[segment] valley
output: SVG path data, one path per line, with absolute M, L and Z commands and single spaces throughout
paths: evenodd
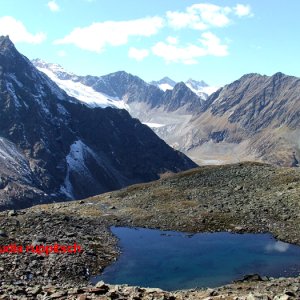
M 244 75 L 239 79 L 218 89 L 209 86 L 203 81 L 199 82 L 192 80 L 177 83 L 169 78 L 164 78 L 160 81 L 147 83 L 138 77 L 122 71 L 102 76 L 77 76 L 66 71 L 60 66 L 34 59 L 33 64 L 41 71 L 50 76 L 59 86 L 72 96 L 76 94 L 86 105 L 91 106 L 90 100 L 85 97 L 84 89 L 89 89 L 99 97 L 106 98 L 106 103 L 93 103 L 94 106 L 108 106 L 124 108 L 135 118 L 152 128 L 155 133 L 172 147 L 184 153 L 199 165 L 212 164 L 235 163 L 241 161 L 260 161 L 282 166 L 297 166 L 300 158 L 299 138 L 299 101 L 300 79 L 280 73 L 268 76 L 253 73 Z M 68 86 L 70 83 L 84 87 L 70 90 Z

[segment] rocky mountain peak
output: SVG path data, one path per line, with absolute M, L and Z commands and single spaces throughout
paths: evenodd
M 131 84 L 133 83 L 144 84 L 148 85 L 142 79 L 136 76 L 131 74 L 124 71 L 116 71 L 118 72 L 110 73 L 110 74 L 99 77 L 101 79 L 105 81 L 109 81 L 110 82 L 114 85 L 114 83 L 123 84 Z
M 281 126 L 287 126 L 291 128 L 297 128 L 299 125 L 299 90 L 300 82 L 299 78 L 285 75 L 282 73 L 277 73 L 272 76 L 265 76 L 253 73 L 244 75 L 238 80 L 224 87 L 218 95 L 213 95 L 208 100 L 212 100 L 212 104 L 209 108 L 214 116 L 218 116 L 223 118 L 228 115 L 229 122 L 233 124 L 239 124 L 240 127 L 247 131 L 248 135 L 253 135 L 267 128 L 278 128 Z
M 10 39 L 9 36 L 0 36 L 0 64 L 2 71 L 4 71 L 18 64 L 18 58 L 20 58 L 20 55 L 15 47 L 13 43 Z
M 247 73 L 249 74 L 245 74 L 239 79 L 235 81 L 244 81 L 250 79 L 256 79 L 264 76 L 258 73 Z
M 44 61 L 38 58 L 36 59 L 34 59 L 31 61 L 35 67 L 44 72 L 48 75 L 47 72 L 50 71 L 54 74 L 61 80 L 71 80 L 76 81 L 78 80 L 78 76 L 77 76 L 71 72 L 68 71 L 58 64 L 50 63 Z
M 150 84 L 159 88 L 164 91 L 168 90 L 172 90 L 176 84 L 176 82 L 168 77 L 166 76 L 161 79 L 157 81 L 151 81 Z
M 181 82 L 177 83 L 174 87 L 174 91 L 182 89 L 188 90 L 188 88 L 184 82 Z
M 105 78 L 106 77 L 119 79 L 128 80 L 128 78 L 135 77 L 131 74 L 126 72 L 126 71 L 120 70 L 122 71 L 116 71 L 118 72 L 111 73 L 107 75 L 101 76 Z
M 164 104 L 168 109 L 168 111 L 174 111 L 180 108 L 185 107 L 188 111 L 192 112 L 197 112 L 201 111 L 203 102 L 203 100 L 191 90 L 188 88 L 184 82 L 180 82 L 176 84 L 172 90 L 168 90 L 165 92 L 164 99 Z
M 2 54 L 5 51 L 9 51 L 16 50 L 14 45 L 12 41 L 10 39 L 8 35 L 6 36 L 0 36 L 0 50 Z
M 35 58 L 37 59 L 33 59 L 32 62 L 36 67 L 46 68 L 50 69 L 54 71 L 59 71 L 68 73 L 61 65 L 52 63 L 48 63 L 42 60 L 43 59 Z
M 155 83 L 162 84 L 168 84 L 172 87 L 174 87 L 176 84 L 176 82 L 170 78 L 166 76 L 164 77 L 160 80 Z
M 169 82 L 175 83 L 176 82 L 167 76 L 163 77 L 160 81 Z
M 290 77 L 281 72 L 278 72 L 276 73 L 272 76 L 273 81 L 275 82 L 280 81 L 285 78 L 286 78 Z
M 204 87 L 208 87 L 209 86 L 206 82 L 202 81 L 204 80 L 198 81 L 195 80 L 191 78 L 189 79 L 185 82 L 187 85 L 191 85 L 191 87 L 193 87 L 195 89 L 199 89 Z
M 185 170 L 196 165 L 182 154 L 175 151 L 157 137 L 150 129 L 131 117 L 127 111 L 109 108 L 99 108 L 93 109 L 82 104 L 76 99 L 69 96 L 62 90 L 47 76 L 36 68 L 26 57 L 19 53 L 7 37 L 2 37 L 0 45 L 0 151 L 0 178 L 9 188 L 0 190 L 0 207 L 24 207 L 40 201 L 51 201 L 55 199 L 81 198 L 122 187 L 139 182 L 157 179 L 159 174 L 169 171 Z M 132 75 L 122 72 L 118 72 L 115 77 L 123 80 L 111 80 L 111 86 L 106 82 L 107 86 L 121 95 L 124 91 L 121 83 L 132 84 L 138 88 L 137 84 L 128 80 Z M 95 83 L 106 81 L 102 78 L 95 77 Z M 61 71 L 58 65 L 51 66 Z M 34 63 L 42 64 L 41 60 Z

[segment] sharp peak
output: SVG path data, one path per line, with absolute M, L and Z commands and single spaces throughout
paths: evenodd
M 14 43 L 12 42 L 8 35 L 4 36 L 0 36 L 0 46 L 1 50 L 9 50 L 13 49 L 16 50 Z
M 288 80 L 293 79 L 293 80 L 295 79 L 299 80 L 300 78 L 298 76 L 290 75 L 280 72 L 278 72 L 269 77 L 274 80 L 282 80 L 280 79 Z
M 100 76 L 102 77 L 106 77 L 121 76 L 125 76 L 129 78 L 133 78 L 138 79 L 144 81 L 144 80 L 139 77 L 140 76 L 134 75 L 123 70 L 121 70 L 119 71 L 113 72 L 106 75 Z
M 70 75 L 75 75 L 73 72 L 69 71 L 66 69 L 61 65 L 57 63 L 54 63 L 48 62 L 44 60 L 39 58 L 36 58 L 31 60 L 32 64 L 36 66 L 36 67 L 40 67 L 42 68 L 44 67 L 49 69 L 53 71 L 53 72 L 57 72 L 66 73 Z
M 165 76 L 159 80 L 169 80 L 174 81 L 174 80 L 167 76 Z
M 193 86 L 197 86 L 200 85 L 203 87 L 207 87 L 210 85 L 208 84 L 203 80 L 196 80 L 192 78 L 190 78 L 184 83 L 189 84 Z
M 135 76 L 123 70 L 119 70 L 121 71 L 112 72 L 101 76 L 99 77 L 105 77 L 103 78 L 107 77 L 122 76 L 126 76 L 126 77 L 130 76 L 135 77 Z
M 185 88 L 190 90 L 188 87 L 185 82 L 181 81 L 177 83 L 176 84 L 174 88 L 174 89 L 177 88 L 175 89 L 181 88 Z
M 185 82 L 194 82 L 205 83 L 205 81 L 203 80 L 198 80 L 191 78 L 190 78 Z
M 127 75 L 132 75 L 133 77 L 133 75 L 123 70 L 118 70 L 120 71 L 113 72 L 107 75 L 119 74 L 117 75 L 124 75 L 122 74 Z
M 39 58 L 35 58 L 31 60 L 32 62 L 37 63 L 43 63 L 47 64 L 49 63 L 44 60 Z
M 281 72 L 277 72 L 270 77 L 280 77 L 289 76 Z
M 38 64 L 42 64 L 48 66 L 58 66 L 63 69 L 65 69 L 60 65 L 61 64 L 48 62 L 44 60 L 39 58 L 36 58 L 31 60 L 33 62 L 31 63 Z
M 255 77 L 261 77 L 265 76 L 258 73 L 246 73 L 248 74 L 243 74 L 245 75 L 241 76 L 239 80 L 242 80 Z
M 1 35 L 0 38 L 0 42 L 3 43 L 9 43 L 13 44 L 13 43 L 9 37 L 9 35 L 3 36 L 5 35 Z

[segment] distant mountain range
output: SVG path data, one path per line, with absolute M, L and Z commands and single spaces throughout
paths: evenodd
M 150 127 L 171 146 L 182 151 L 201 164 L 206 163 L 215 164 L 245 160 L 258 160 L 286 166 L 297 166 L 300 156 L 299 124 L 300 120 L 300 79 L 280 73 L 269 76 L 254 74 L 245 75 L 238 80 L 219 89 L 213 93 L 206 92 L 213 87 L 208 87 L 206 83 L 190 80 L 178 83 L 167 77 L 155 82 L 147 83 L 141 79 L 125 72 L 119 72 L 99 77 L 91 76 L 79 77 L 75 75 L 67 75 L 58 67 L 54 68 L 51 64 L 46 64 L 39 61 L 33 61 L 36 66 L 60 84 L 55 77 L 60 77 L 64 84 L 66 78 L 72 82 L 82 84 L 110 100 L 106 105 L 113 105 L 127 109 L 133 117 L 138 118 Z M 77 89 L 78 95 L 81 89 Z M 61 85 L 67 92 L 69 91 Z
M 137 85 L 142 81 L 136 77 L 121 72 L 114 76 L 123 83 L 116 81 L 114 86 L 109 82 L 110 76 L 102 81 L 92 77 L 82 78 L 64 72 L 57 65 L 56 74 L 61 82 L 71 84 L 68 91 L 72 96 L 69 95 L 47 76 L 41 72 L 25 57 L 19 53 L 8 37 L 0 37 L 0 209 L 11 207 L 16 208 L 25 207 L 37 203 L 85 197 L 120 188 L 130 184 L 158 179 L 163 172 L 175 172 L 188 169 L 197 165 L 181 153 L 174 150 L 156 136 L 150 128 L 133 119 L 127 111 L 109 107 L 103 108 L 95 106 L 107 106 L 105 100 L 112 104 L 111 106 L 118 107 L 119 102 L 109 98 L 96 98 L 92 101 L 97 92 L 83 83 L 106 88 L 107 95 L 114 88 L 115 93 L 112 97 L 120 98 L 128 82 Z M 82 88 L 90 102 L 85 105 L 73 96 L 81 96 Z
M 149 83 L 156 86 L 159 88 L 164 91 L 168 90 L 172 90 L 175 86 L 176 84 L 177 83 L 168 77 L 166 77 L 162 78 L 162 79 L 158 81 L 153 81 Z
M 202 81 L 198 81 L 191 79 L 190 79 L 185 82 L 184 82 L 187 87 L 197 95 L 203 99 L 205 100 L 214 92 L 219 89 L 219 87 L 209 86 L 206 82 Z M 177 83 L 168 77 L 165 77 L 158 81 L 153 81 L 149 83 L 153 85 L 154 85 L 158 87 L 162 90 L 164 91 L 173 89 Z
M 206 83 L 189 80 L 186 85 L 183 82 L 177 83 L 166 77 L 158 82 L 147 83 L 138 77 L 121 71 L 103 76 L 78 76 L 68 72 L 59 65 L 45 62 L 39 59 L 31 61 L 38 69 L 46 74 L 71 96 L 75 97 L 87 105 L 93 107 L 105 107 L 109 106 L 117 108 L 124 108 L 130 111 L 132 104 L 142 102 L 148 104 L 152 108 L 162 108 L 168 111 L 173 111 L 183 106 L 187 105 L 191 109 L 195 110 L 195 104 L 207 99 L 208 95 L 199 90 L 209 87 Z M 184 95 L 184 97 L 177 97 L 180 90 L 180 95 Z M 193 88 L 188 88 L 188 84 Z
M 205 160 L 217 156 L 221 161 L 246 160 L 261 160 L 284 166 L 298 166 L 300 154 L 300 78 L 285 75 L 281 73 L 277 73 L 272 76 L 264 76 L 257 74 L 247 74 L 234 82 L 225 86 L 209 97 L 202 112 L 194 117 L 187 128 L 183 128 L 177 137 L 182 142 L 180 148 L 193 157 L 200 157 Z

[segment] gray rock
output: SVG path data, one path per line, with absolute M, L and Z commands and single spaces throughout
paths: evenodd
M 65 296 L 66 296 L 67 292 L 65 291 L 60 291 L 56 292 L 50 295 L 50 298 L 53 299 L 61 298 Z
M 7 214 L 9 217 L 16 216 L 17 214 L 15 210 L 9 210 Z
M 5 231 L 0 229 L 0 237 L 5 238 L 9 237 L 8 236 L 6 232 Z

